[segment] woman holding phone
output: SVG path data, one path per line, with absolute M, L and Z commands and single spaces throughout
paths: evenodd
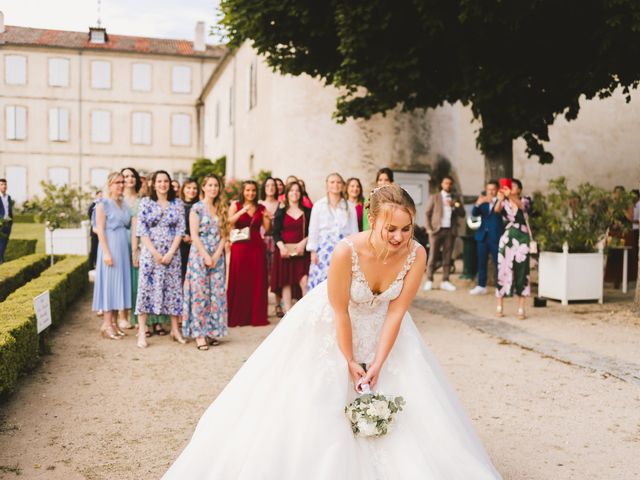
M 522 183 L 516 179 L 500 179 L 500 189 L 497 195 L 498 199 L 495 206 L 495 213 L 501 213 L 506 218 L 507 222 L 504 233 L 500 239 L 498 257 L 498 279 L 496 288 L 497 304 L 496 314 L 499 318 L 504 316 L 503 306 L 505 296 L 518 296 L 518 302 L 517 319 L 525 320 L 525 298 L 530 296 L 530 268 L 529 264 L 530 252 L 529 248 L 530 234 L 527 216 L 530 209 L 530 199 L 521 197 Z

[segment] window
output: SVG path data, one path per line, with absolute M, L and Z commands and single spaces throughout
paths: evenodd
M 49 181 L 58 187 L 63 186 L 68 184 L 70 175 L 69 168 L 63 167 L 53 167 L 48 169 L 48 173 Z
M 145 112 L 134 112 L 132 115 L 132 144 L 151 145 L 151 128 L 152 118 L 151 113 Z
M 111 66 L 109 62 L 105 61 L 91 61 L 91 87 L 94 89 L 111 89 Z
M 247 81 L 247 109 L 250 110 L 254 108 L 257 104 L 257 64 L 254 59 L 249 66 Z
M 107 111 L 96 110 L 91 113 L 91 141 L 94 143 L 111 143 L 111 113 Z
M 216 104 L 215 109 L 215 137 L 218 137 L 220 133 L 220 103 L 219 100 Z
M 229 97 L 228 101 L 229 105 L 228 116 L 228 122 L 229 126 L 232 126 L 234 121 L 234 95 L 233 86 L 229 86 Z
M 27 133 L 27 126 L 26 122 L 27 112 L 26 107 L 16 106 L 7 106 L 5 112 L 6 134 L 6 138 L 9 140 L 25 140 Z
M 172 69 L 172 92 L 177 93 L 191 93 L 191 68 L 187 66 L 174 66 Z
M 49 141 L 69 141 L 69 111 L 64 108 L 53 108 L 49 110 Z
M 189 178 L 189 174 L 188 173 L 179 171 L 180 172 L 174 172 L 172 176 L 172 179 L 177 181 L 182 185 L 184 181 L 188 178 Z
M 69 67 L 70 63 L 68 59 L 60 58 L 49 58 L 48 63 L 48 82 L 49 86 L 65 87 L 69 86 Z
M 28 199 L 27 180 L 27 168 L 23 166 L 7 166 L 5 172 L 7 182 L 11 195 L 11 196 L 16 203 L 21 203 Z
M 107 182 L 108 176 L 111 170 L 107 168 L 92 168 L 90 171 L 90 180 L 91 186 L 95 188 L 100 189 L 104 188 Z
M 191 119 L 189 114 L 172 114 L 172 145 L 183 146 L 189 146 L 191 142 Z
M 144 63 L 132 63 L 132 91 L 140 91 L 147 92 L 151 91 L 152 73 L 152 69 L 150 64 Z
M 17 55 L 5 55 L 5 83 L 11 85 L 23 85 L 27 83 L 26 65 L 27 61 L 25 56 Z

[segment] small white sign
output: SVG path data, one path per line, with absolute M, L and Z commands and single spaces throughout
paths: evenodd
M 51 325 L 52 321 L 51 316 L 50 299 L 49 292 L 48 290 L 33 299 L 34 307 L 37 319 L 37 332 L 38 334 Z

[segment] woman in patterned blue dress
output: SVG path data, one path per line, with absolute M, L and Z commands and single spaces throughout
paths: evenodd
M 124 178 L 119 172 L 114 172 L 108 176 L 105 198 L 98 202 L 94 211 L 96 232 L 99 239 L 99 246 L 97 258 L 92 310 L 97 311 L 101 310 L 104 312 L 101 332 L 106 338 L 117 339 L 125 334 L 118 328 L 116 322 L 117 311 L 131 308 L 131 279 L 129 251 L 127 233 L 130 223 L 130 216 L 129 211 L 122 198 L 124 187 Z
M 189 218 L 192 246 L 188 259 L 184 288 L 182 332 L 184 336 L 196 339 L 196 347 L 200 350 L 208 350 L 207 338 L 212 338 L 212 345 L 218 345 L 218 339 L 227 335 L 226 273 L 224 251 L 227 234 L 227 206 L 221 179 L 213 174 L 204 177 L 202 184 L 203 199 L 191 207 Z
M 355 206 L 344 199 L 343 192 L 345 183 L 341 175 L 337 173 L 331 173 L 326 180 L 327 196 L 317 201 L 312 208 L 308 234 L 307 250 L 311 252 L 311 263 L 309 271 L 308 290 L 312 289 L 327 278 L 328 271 L 331 255 L 337 243 L 343 238 L 359 231 Z
M 157 171 L 152 176 L 150 196 L 140 202 L 137 225 L 137 234 L 141 238 L 142 246 L 139 262 L 139 280 L 135 314 L 139 316 L 138 347 L 146 348 L 145 327 L 148 314 L 159 315 L 163 314 L 171 316 L 171 338 L 181 343 L 186 343 L 178 326 L 179 317 L 182 313 L 181 259 L 178 250 L 185 228 L 184 209 L 181 201 L 176 198 L 176 193 L 171 187 L 171 179 L 167 171 Z

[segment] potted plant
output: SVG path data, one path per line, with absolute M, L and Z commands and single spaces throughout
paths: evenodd
M 90 250 L 90 223 L 85 216 L 85 207 L 91 199 L 91 195 L 80 188 L 67 185 L 57 186 L 52 183 L 41 182 L 44 193 L 43 199 L 39 203 L 39 210 L 36 216 L 39 222 L 44 222 L 46 227 L 45 242 L 45 251 L 52 256 L 58 254 L 65 254 L 88 255 Z
M 614 219 L 622 216 L 629 200 L 625 194 L 615 199 L 611 192 L 587 183 L 582 184 L 573 189 L 569 188 L 564 176 L 550 181 L 548 192 L 544 195 L 539 192 L 534 194 L 531 222 L 534 235 L 540 247 L 538 267 L 539 281 L 538 295 L 542 297 L 559 300 L 566 306 L 570 300 L 597 300 L 602 303 L 603 291 L 604 252 L 608 230 Z

